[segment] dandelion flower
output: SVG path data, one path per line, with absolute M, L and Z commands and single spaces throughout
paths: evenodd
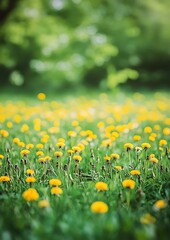
M 42 101 L 43 100 L 45 100 L 46 96 L 44 93 L 38 93 L 37 96 L 38 99 Z
M 154 157 L 153 157 L 148 160 L 154 164 L 157 164 L 158 163 L 158 159 Z
M 147 149 L 151 148 L 151 145 L 148 143 L 142 143 L 141 145 L 143 149 L 147 150 Z
M 140 175 L 141 174 L 139 170 L 133 170 L 129 172 L 131 173 L 129 174 L 134 175 Z
M 61 188 L 57 187 L 53 187 L 51 190 L 51 194 L 55 195 L 59 195 L 63 193 L 63 190 Z
M 1 160 L 4 159 L 4 155 L 0 154 L 0 158 Z
M 131 143 L 125 143 L 124 146 L 124 148 L 128 151 L 132 150 L 134 147 L 135 146 Z
M 45 208 L 49 207 L 49 201 L 47 200 L 42 200 L 38 202 L 39 209 L 40 208 Z
M 118 171 L 122 170 L 124 168 L 121 166 L 114 166 L 114 168 Z
M 32 188 L 29 188 L 29 189 L 23 192 L 22 197 L 27 201 L 34 201 L 38 200 L 39 196 L 38 191 L 37 193 L 36 189 Z
M 156 218 L 151 215 L 152 214 L 147 213 L 145 214 L 140 218 L 140 222 L 143 224 L 152 224 L 156 222 Z
M 155 202 L 154 207 L 155 209 L 160 210 L 158 209 L 162 209 L 166 207 L 167 207 L 167 202 L 164 200 L 159 200 Z
M 27 174 L 32 175 L 34 174 L 34 170 L 30 169 L 27 169 L 26 172 Z
M 9 182 L 10 181 L 10 177 L 8 176 L 0 176 L 0 182 Z
M 60 186 L 62 184 L 60 180 L 58 179 L 50 179 L 49 182 L 50 185 L 53 186 Z
M 134 189 L 135 185 L 135 181 L 134 181 L 131 179 L 127 179 L 123 181 L 122 184 L 124 188 Z
M 37 180 L 33 177 L 27 177 L 26 180 L 27 183 L 33 183 Z
M 99 191 L 107 191 L 108 189 L 108 184 L 104 182 L 98 182 L 95 184 L 95 188 Z
M 116 160 L 118 160 L 120 158 L 119 154 L 113 153 L 110 155 L 111 159 Z
M 167 145 L 167 141 L 165 139 L 161 139 L 159 142 L 159 146 L 162 146 L 160 147 Z
M 108 212 L 108 208 L 109 209 L 107 204 L 101 201 L 95 201 L 97 202 L 93 202 L 91 205 L 91 207 L 90 207 L 92 212 L 94 213 L 98 213 L 103 214 Z
M 82 157 L 80 155 L 77 155 L 73 156 L 73 159 L 77 162 L 78 162 L 82 161 Z

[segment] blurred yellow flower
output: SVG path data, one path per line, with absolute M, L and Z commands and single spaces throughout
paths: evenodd
M 26 180 L 27 183 L 33 183 L 37 180 L 33 177 L 27 177 Z
M 37 193 L 36 189 L 32 188 L 29 188 L 29 189 L 23 192 L 22 197 L 27 201 L 34 201 L 38 200 L 39 196 L 38 191 Z
M 167 141 L 165 139 L 161 139 L 159 142 L 159 146 L 162 146 L 160 147 L 167 145 Z
M 49 182 L 50 185 L 53 186 L 60 186 L 62 184 L 60 180 L 58 179 L 50 179 Z
M 156 222 L 156 218 L 151 215 L 152 214 L 147 213 L 145 214 L 140 218 L 140 222 L 143 224 L 152 224 Z
M 26 172 L 27 174 L 32 175 L 34 174 L 34 170 L 30 169 L 27 169 Z
M 150 144 L 145 142 L 146 143 L 143 143 L 141 144 L 142 148 L 146 150 L 152 147 L 151 146 Z
M 49 203 L 49 201 L 47 200 L 42 200 L 38 202 L 38 206 L 41 208 L 46 208 L 50 206 Z
M 109 209 L 107 204 L 101 201 L 95 201 L 97 202 L 93 202 L 91 205 L 91 207 L 90 207 L 92 212 L 94 213 L 98 213 L 103 214 L 108 212 L 108 208 Z
M 158 209 L 162 209 L 166 207 L 167 207 L 167 201 L 165 200 L 159 200 L 157 201 L 156 201 L 154 205 L 155 209 L 160 210 Z
M 124 188 L 134 189 L 135 187 L 135 181 L 134 181 L 131 179 L 127 179 L 123 181 L 122 184 Z
M 57 187 L 53 187 L 51 190 L 51 194 L 55 195 L 59 195 L 63 193 L 63 190 L 61 188 Z
M 11 180 L 9 176 L 0 176 L 0 182 L 9 182 Z
M 141 174 L 139 170 L 131 170 L 130 173 L 132 175 L 140 175 Z
M 104 191 L 108 190 L 108 184 L 104 182 L 98 182 L 95 184 L 95 188 L 99 191 Z
M 45 93 L 38 93 L 37 96 L 38 99 L 41 100 L 45 100 L 46 96 Z
M 128 151 L 132 150 L 134 147 L 135 146 L 131 143 L 125 143 L 124 146 L 124 148 Z

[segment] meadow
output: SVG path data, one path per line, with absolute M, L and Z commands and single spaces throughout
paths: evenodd
M 142 240 L 169 239 L 170 213 L 170 144 L 169 140 L 170 132 L 170 100 L 167 93 L 158 93 L 111 94 L 101 93 L 94 96 L 82 96 L 50 97 L 40 93 L 31 98 L 0 96 L 0 239 L 5 240 L 15 239 L 19 240 L 53 239 L 65 240 L 80 239 L 130 239 Z

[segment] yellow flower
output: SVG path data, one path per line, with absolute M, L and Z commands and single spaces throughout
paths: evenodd
M 70 155 L 74 153 L 75 152 L 71 149 L 67 150 L 68 154 L 70 154 Z
M 77 155 L 73 156 L 73 159 L 77 162 L 78 162 L 82 161 L 82 157 L 80 155 Z
M 6 128 L 12 128 L 13 127 L 13 123 L 11 122 L 7 122 L 6 126 L 8 127 Z
M 142 148 L 138 146 L 134 148 L 136 149 L 135 150 L 138 152 L 142 151 Z
M 30 143 L 26 145 L 27 150 L 28 149 L 30 149 L 34 148 L 34 145 Z
M 141 174 L 139 170 L 133 170 L 129 172 L 131 173 L 129 174 L 134 175 L 140 175 Z
M 23 124 L 21 128 L 21 132 L 25 133 L 26 132 L 29 130 L 29 126 L 27 124 Z
M 39 196 L 38 191 L 37 193 L 36 189 L 32 188 L 29 188 L 29 189 L 23 192 L 22 197 L 27 201 L 34 201 L 38 200 Z
M 3 129 L 1 130 L 0 131 L 0 135 L 2 135 L 2 137 L 8 137 L 9 135 L 8 131 L 7 131 Z
M 170 128 L 164 128 L 163 130 L 163 134 L 166 135 L 170 135 Z
M 68 131 L 68 136 L 71 137 L 75 137 L 77 135 L 75 131 Z
M 63 193 L 63 190 L 61 188 L 57 187 L 53 187 L 51 190 L 51 194 L 55 195 L 59 195 Z
M 34 170 L 30 169 L 27 169 L 26 172 L 27 174 L 32 175 L 34 174 Z
M 60 151 L 55 151 L 54 154 L 54 156 L 58 157 L 62 157 L 63 153 Z
M 160 200 L 156 201 L 156 203 L 154 205 L 154 206 L 157 210 L 167 207 L 167 202 L 164 200 Z
M 149 156 L 149 160 L 150 159 L 155 157 L 155 154 L 150 154 Z
M 110 155 L 111 159 L 116 160 L 118 160 L 120 158 L 119 154 L 113 153 Z
M 111 158 L 110 157 L 110 156 L 106 156 L 105 155 L 104 160 L 108 162 L 108 160 L 109 162 Z
M 61 148 L 65 146 L 65 143 L 63 142 L 59 142 L 55 145 L 60 148 Z
M 39 142 L 36 146 L 37 149 L 43 149 L 44 145 L 40 143 Z
M 94 213 L 100 213 L 101 214 L 109 212 L 108 211 L 108 205 L 105 203 L 101 201 L 95 201 L 97 202 L 93 202 L 91 205 L 91 211 Z
M 38 206 L 41 208 L 45 208 L 49 207 L 49 201 L 47 200 L 42 200 L 38 202 Z
M 152 214 L 147 213 L 145 214 L 140 218 L 140 222 L 143 224 L 152 224 L 156 222 L 156 218 L 151 215 Z
M 135 181 L 134 181 L 130 179 L 127 179 L 123 181 L 122 184 L 124 188 L 134 189 L 135 185 Z
M 95 184 L 95 188 L 99 191 L 104 191 L 108 190 L 108 184 L 104 182 L 98 182 Z
M 129 151 L 133 149 L 134 147 L 134 145 L 130 143 L 126 143 L 125 145 L 124 143 L 124 148 L 128 150 L 126 151 Z
M 4 155 L 0 154 L 0 158 L 1 160 L 4 159 Z
M 33 177 L 27 177 L 26 180 L 27 183 L 33 183 L 37 180 Z
M 31 152 L 27 149 L 25 149 L 21 151 L 20 154 L 21 156 L 25 156 L 29 154 Z
M 119 171 L 123 169 L 122 166 L 114 166 L 115 169 Z
M 82 152 L 85 148 L 85 146 L 81 143 L 80 142 L 77 146 L 79 147 Z
M 147 150 L 147 149 L 151 148 L 151 145 L 148 143 L 142 143 L 141 145 L 143 149 Z
M 78 152 L 82 151 L 81 150 L 79 146 L 73 146 L 72 149 L 75 153 Z
M 138 135 L 134 135 L 133 137 L 134 141 L 139 141 L 141 138 L 142 137 Z
M 37 151 L 36 154 L 38 156 L 44 156 L 44 155 L 43 151 Z
M 158 163 L 158 159 L 153 157 L 148 160 L 154 164 L 157 164 Z
M 60 186 L 61 185 L 61 181 L 58 179 L 51 179 L 50 181 L 49 179 L 49 184 L 52 186 Z
M 38 95 L 37 93 L 37 98 L 40 100 L 45 100 L 46 96 L 44 93 L 39 93 Z
M 8 176 L 0 176 L 0 182 L 9 182 L 10 181 L 10 177 Z
M 167 145 L 167 141 L 165 139 L 161 139 L 159 142 L 159 146 L 163 146 Z
M 147 133 L 151 133 L 152 132 L 152 128 L 148 126 L 144 128 L 144 132 Z
M 23 147 L 25 147 L 25 143 L 21 141 L 20 140 L 17 144 L 18 146 L 22 148 Z
M 18 144 L 20 141 L 20 139 L 16 137 L 14 139 L 13 137 L 13 142 Z

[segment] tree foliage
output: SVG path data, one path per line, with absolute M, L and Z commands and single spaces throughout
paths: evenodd
M 22 85 L 26 87 L 42 85 L 46 86 L 55 87 L 67 86 L 77 84 L 83 84 L 111 88 L 130 79 L 136 79 L 137 82 L 145 82 L 149 83 L 166 81 L 169 73 L 168 65 L 169 53 L 168 47 L 170 36 L 168 29 L 168 0 L 161 1 L 157 0 L 143 1 L 127 0 L 129 1 L 117 0 L 88 0 L 84 1 L 80 0 L 33 0 L 17 1 L 1 0 L 0 11 L 1 15 L 0 44 L 1 51 L 0 60 L 1 81 L 4 85 L 7 84 Z

